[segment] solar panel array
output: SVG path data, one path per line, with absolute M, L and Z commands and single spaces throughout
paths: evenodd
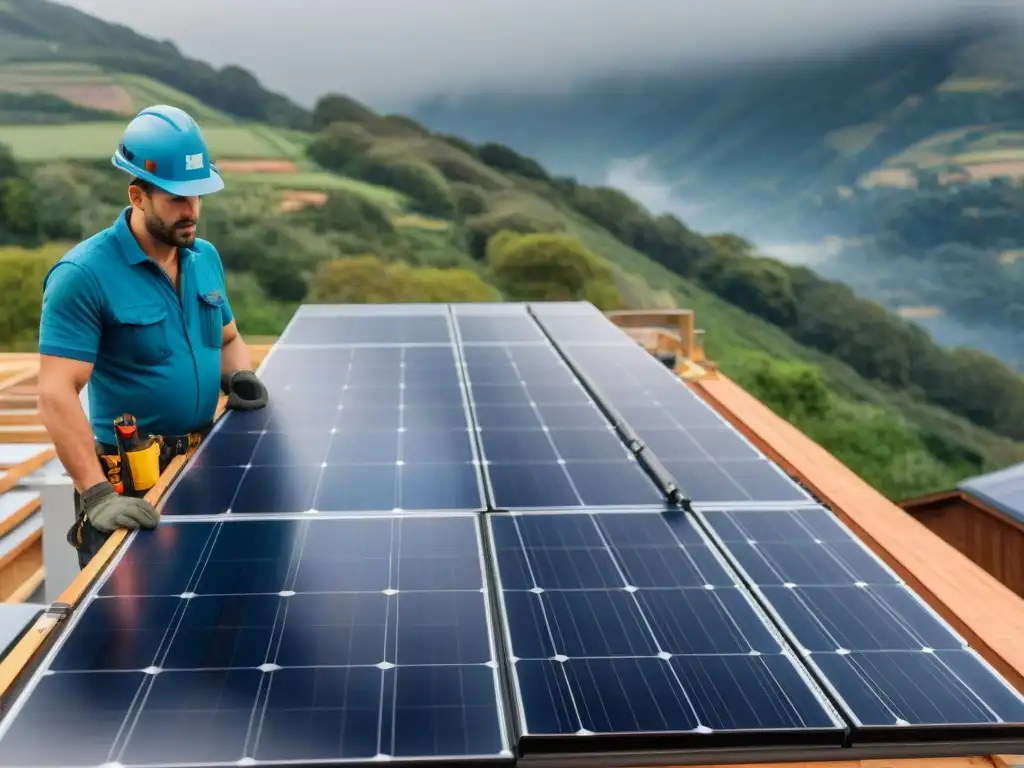
M 382 761 L 488 764 L 528 759 L 546 766 L 583 760 L 597 765 L 847 758 L 888 747 L 905 754 L 973 754 L 1024 749 L 1024 700 L 826 509 L 589 304 L 301 306 L 260 370 L 272 396 L 267 410 L 225 415 L 166 495 L 158 531 L 135 534 L 83 601 L 0 725 L 0 766 L 366 765 Z

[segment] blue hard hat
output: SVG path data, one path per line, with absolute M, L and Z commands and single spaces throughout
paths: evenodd
M 208 147 L 196 122 L 183 110 L 164 104 L 143 109 L 129 124 L 112 158 L 113 165 L 133 176 L 148 182 L 172 195 L 197 196 L 218 192 L 224 188 L 224 182 L 210 160 Z

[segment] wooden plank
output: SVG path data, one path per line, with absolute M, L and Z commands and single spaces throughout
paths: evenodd
M 41 499 L 37 496 L 26 503 L 13 513 L 0 521 L 0 540 L 26 520 L 34 514 L 39 511 L 41 504 Z
M 38 569 L 27 577 L 18 588 L 11 593 L 4 602 L 9 603 L 24 603 L 34 594 L 45 579 L 45 569 L 41 564 Z M 40 543 L 40 561 L 42 551 Z
M 5 695 L 18 680 L 25 668 L 31 663 L 49 635 L 61 621 L 55 614 L 43 613 L 23 637 L 0 663 L 0 696 Z M 119 529 L 114 531 L 94 557 L 58 597 L 56 602 L 65 604 L 74 609 L 96 579 L 106 568 L 127 536 L 127 530 Z M 159 503 L 165 492 L 191 456 L 190 454 L 174 458 L 158 482 L 144 497 L 154 505 Z M 215 420 L 223 415 L 227 397 L 220 395 Z
M 0 443 L 50 443 L 49 433 L 43 425 L 31 426 L 21 425 L 23 426 L 0 426 Z
M 42 532 L 41 528 L 28 536 L 0 560 L 0 601 L 6 601 L 8 597 L 18 591 L 26 580 L 43 565 L 42 560 Z
M 42 426 L 41 418 L 38 410 L 32 409 L 0 409 L 0 426 Z
M 19 387 L 27 382 L 30 382 L 38 377 L 38 365 L 30 366 L 18 373 L 4 378 L 0 383 L 0 393 L 9 393 L 13 389 Z
M 1024 690 L 1024 600 L 869 485 L 828 452 L 723 375 L 715 379 L 702 380 L 689 385 L 771 457 L 803 479 L 819 498 L 823 499 L 844 522 L 1017 688 Z
M 40 452 L 30 459 L 22 462 L 12 469 L 8 470 L 0 480 L 0 494 L 5 493 L 21 482 L 26 477 L 36 471 L 57 455 L 55 449 L 51 448 Z

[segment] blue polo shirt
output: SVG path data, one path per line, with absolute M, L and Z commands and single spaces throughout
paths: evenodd
M 127 207 L 110 227 L 74 247 L 52 267 L 45 278 L 39 340 L 39 353 L 93 363 L 94 367 L 88 386 L 91 425 L 97 441 L 114 444 L 113 419 L 126 412 L 135 416 L 141 429 L 152 434 L 176 435 L 188 433 L 212 422 L 219 397 L 223 327 L 234 318 L 227 298 L 223 267 L 215 246 L 197 237 L 192 249 L 180 249 L 180 297 L 165 272 L 142 251 L 129 228 Z

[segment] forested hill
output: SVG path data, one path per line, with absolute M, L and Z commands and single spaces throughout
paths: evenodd
M 90 55 L 89 34 L 101 35 L 102 21 L 82 27 L 79 13 L 40 1 L 0 0 L 0 35 L 22 42 L 21 60 L 0 62 L 0 332 L 0 347 L 33 347 L 38 326 L 40 281 L 48 266 L 74 242 L 108 225 L 124 204 L 124 177 L 110 166 L 110 156 L 128 118 L 139 107 L 158 102 L 183 106 L 200 120 L 228 189 L 205 200 L 201 232 L 216 244 L 226 265 L 233 308 L 246 335 L 278 334 L 298 302 L 467 301 L 587 299 L 602 307 L 691 307 L 708 334 L 708 352 L 733 377 L 893 498 L 941 489 L 971 474 L 1024 460 L 1024 380 L 993 358 L 967 350 L 939 349 L 922 331 L 807 270 L 756 257 L 744 241 L 733 236 L 705 237 L 674 216 L 656 216 L 620 191 L 553 176 L 539 163 L 499 143 L 478 144 L 429 130 L 405 116 L 383 116 L 343 95 L 325 95 L 307 117 L 309 131 L 238 117 L 247 110 L 222 100 L 216 105 L 178 87 L 173 75 L 126 73 Z M 159 44 L 114 27 L 109 36 L 125 35 L 119 54 Z M 28 29 L 20 10 L 37 4 L 55 15 Z M 39 45 L 42 28 L 67 31 L 68 41 L 50 36 L 48 47 Z M 184 61 L 191 72 L 213 72 L 203 63 Z
M 965 26 L 924 38 L 896 40 L 819 59 L 710 72 L 677 71 L 616 77 L 583 85 L 568 95 L 482 93 L 426 100 L 412 114 L 433 129 L 457 133 L 478 141 L 501 141 L 539 158 L 547 167 L 597 183 L 618 165 L 620 183 L 631 183 L 622 162 L 642 158 L 632 173 L 682 217 L 705 231 L 737 231 L 766 251 L 838 279 L 934 331 L 943 342 L 983 346 L 1024 371 L 1024 259 L 1024 184 L 1024 32 L 1006 23 Z
M 297 129 L 310 128 L 311 113 L 284 96 L 270 92 L 248 71 L 238 66 L 227 66 L 220 69 L 184 56 L 172 42 L 149 39 L 122 25 L 111 24 L 67 6 L 45 0 L 3 0 L 0 4 L 0 62 L 60 61 L 92 64 L 118 73 L 147 76 L 180 90 L 215 108 L 234 116 Z

